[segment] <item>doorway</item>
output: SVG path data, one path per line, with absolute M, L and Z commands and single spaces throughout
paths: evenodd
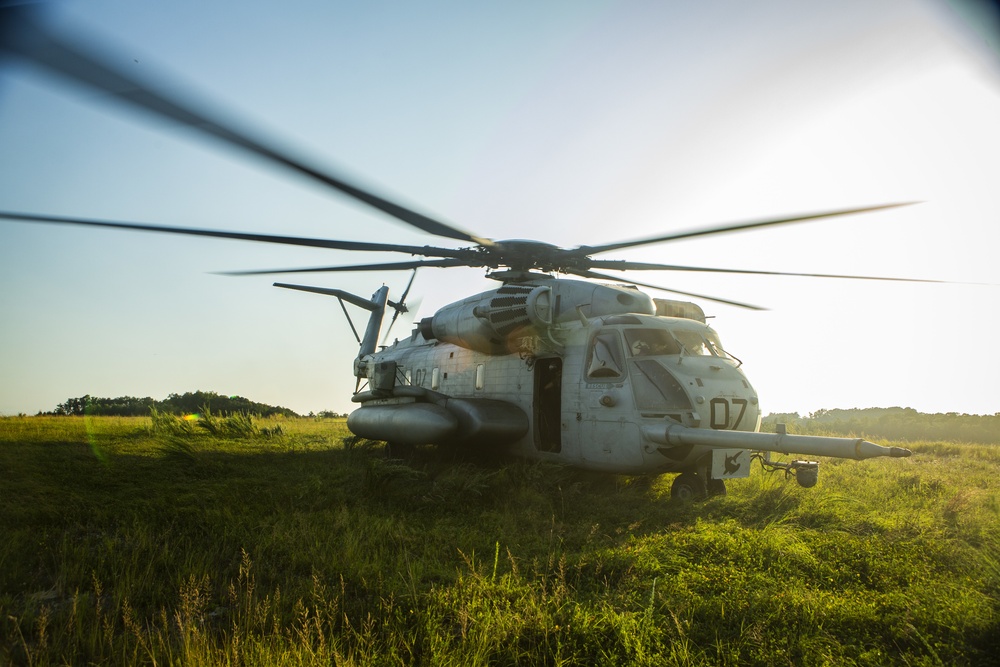
M 537 359 L 534 368 L 534 390 L 533 413 L 535 427 L 534 432 L 536 448 L 540 451 L 556 453 L 561 452 L 561 405 L 562 383 L 562 359 L 558 357 Z

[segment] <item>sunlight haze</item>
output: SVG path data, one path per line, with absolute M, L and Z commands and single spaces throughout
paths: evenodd
M 1000 357 L 993 348 L 1000 335 L 1000 196 L 1000 56 L 944 2 L 745 3 L 573 2 L 488 4 L 455 2 L 155 3 L 98 0 L 53 4 L 47 18 L 62 30 L 91 34 L 122 66 L 208 100 L 224 117 L 422 212 L 491 239 L 533 238 L 564 247 L 607 243 L 732 222 L 897 202 L 921 202 L 897 209 L 617 251 L 600 258 L 743 269 L 919 278 L 977 284 L 934 284 L 645 271 L 634 280 L 766 306 L 762 313 L 701 301 L 727 349 L 742 360 L 765 413 L 860 407 L 911 407 L 924 412 L 1000 413 Z M 77 395 L 154 397 L 205 389 L 298 410 L 350 412 L 356 343 L 335 299 L 271 288 L 281 276 L 225 277 L 210 272 L 403 260 L 398 256 L 0 221 L 0 414 L 36 413 Z M 421 245 L 451 245 L 232 149 L 44 75 L 19 62 L 0 63 L 0 210 L 170 225 Z M 481 269 L 419 271 L 411 298 L 423 298 L 418 319 L 457 299 L 495 287 Z M 397 297 L 409 273 L 301 274 L 288 282 L 341 288 L 367 297 L 384 282 Z M 399 322 L 392 335 L 406 336 L 410 322 Z

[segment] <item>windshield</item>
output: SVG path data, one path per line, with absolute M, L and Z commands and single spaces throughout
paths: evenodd
M 699 356 L 713 356 L 710 348 L 706 341 L 698 332 L 690 331 L 675 331 L 674 335 L 687 354 Z
M 635 357 L 657 355 L 680 354 L 680 346 L 668 330 L 662 329 L 626 329 L 624 333 L 631 355 Z
M 685 354 L 699 356 L 712 356 L 726 358 L 732 357 L 723 350 L 718 334 L 709 329 L 701 330 L 653 328 L 633 328 L 623 330 L 628 351 L 632 357 L 681 354 L 682 348 Z
M 712 356 L 724 358 L 733 358 L 723 348 L 717 334 L 713 331 L 707 329 L 703 331 L 676 330 L 671 333 L 683 347 L 686 354 L 699 356 Z
M 713 331 L 705 331 L 705 339 L 713 354 L 720 357 L 732 357 L 723 348 L 720 340 L 717 334 Z

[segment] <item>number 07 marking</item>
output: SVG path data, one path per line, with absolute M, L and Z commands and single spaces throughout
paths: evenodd
M 712 429 L 722 430 L 730 428 L 729 424 L 731 412 L 730 401 L 724 398 L 717 397 L 710 400 L 710 425 Z M 734 398 L 731 403 L 739 408 L 735 421 L 731 428 L 734 430 L 738 428 L 745 414 L 748 403 L 747 399 Z

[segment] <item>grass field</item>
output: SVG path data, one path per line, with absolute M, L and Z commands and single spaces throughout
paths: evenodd
M 729 483 L 729 495 L 690 505 L 669 500 L 670 475 L 654 478 L 600 476 L 528 463 L 483 464 L 418 453 L 410 464 L 384 459 L 371 443 L 344 445 L 344 422 L 293 419 L 208 431 L 144 418 L 0 417 L 0 664 L 311 665 L 700 665 L 1000 665 L 1000 446 L 928 442 L 908 443 L 916 454 L 906 460 L 822 461 L 819 486 L 810 490 L 756 469 L 750 479 Z

